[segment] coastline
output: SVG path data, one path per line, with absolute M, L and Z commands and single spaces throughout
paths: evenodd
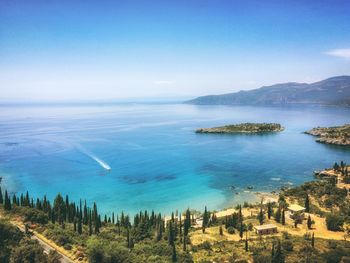
M 262 200 L 263 204 L 265 204 L 269 202 L 277 202 L 278 200 L 279 195 L 278 193 L 264 192 L 258 191 L 260 192 L 252 192 L 254 191 L 248 193 L 252 196 L 249 196 L 256 199 L 242 199 L 243 202 L 237 203 L 233 205 L 227 206 L 224 208 L 220 209 L 216 211 L 214 210 L 217 218 L 223 217 L 231 215 L 235 212 L 237 212 L 237 210 L 235 207 L 236 205 L 241 204 L 243 208 L 245 202 L 249 204 L 251 204 L 256 205 L 256 204 L 261 202 Z M 246 211 L 247 215 L 249 215 L 249 206 L 248 209 L 243 211 Z

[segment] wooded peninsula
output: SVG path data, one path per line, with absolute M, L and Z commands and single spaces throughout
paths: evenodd
M 346 124 L 342 126 L 328 127 L 317 127 L 305 132 L 307 134 L 308 134 L 319 137 L 315 141 L 322 143 L 338 145 L 349 146 L 350 144 L 350 124 Z
M 196 133 L 222 133 L 226 134 L 245 133 L 249 133 L 256 134 L 260 133 L 279 132 L 284 130 L 284 128 L 280 124 L 276 123 L 243 123 L 239 124 L 236 124 L 217 127 L 209 128 L 200 128 L 196 130 Z

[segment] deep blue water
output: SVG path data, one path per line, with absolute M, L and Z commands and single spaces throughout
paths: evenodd
M 59 192 L 69 195 L 72 200 L 86 199 L 89 203 L 96 201 L 101 210 L 108 213 L 112 211 L 134 213 L 142 209 L 151 209 L 167 213 L 176 209 L 182 210 L 188 207 L 200 209 L 207 205 L 209 209 L 218 209 L 247 200 L 252 201 L 252 194 L 245 192 L 247 186 L 254 186 L 254 191 L 271 191 L 279 188 L 283 185 L 295 185 L 312 179 L 312 171 L 330 166 L 335 161 L 343 160 L 350 162 L 350 149 L 316 143 L 313 137 L 301 132 L 316 126 L 339 125 L 350 122 L 350 109 L 333 107 L 246 107 L 198 106 L 175 104 L 124 104 L 126 105 L 84 106 L 0 106 L 0 174 L 3 178 L 2 187 L 14 192 L 22 192 L 28 190 L 32 195 L 41 197 L 45 194 L 52 199 Z M 277 134 L 261 135 L 219 135 L 195 134 L 194 129 L 201 127 L 209 127 L 242 122 L 277 122 L 286 127 L 285 131 Z M 110 165 L 111 171 L 105 170 Z M 235 189 L 229 189 L 233 185 Z

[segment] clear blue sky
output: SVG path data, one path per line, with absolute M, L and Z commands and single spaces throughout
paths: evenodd
M 289 81 L 310 82 L 336 75 L 350 75 L 350 1 L 323 0 L 236 1 L 206 0 L 192 1 L 154 1 L 69 1 L 1 0 L 0 5 L 0 99 L 101 99 L 154 97 L 163 98 L 189 97 L 207 94 L 216 94 L 255 88 L 265 85 Z

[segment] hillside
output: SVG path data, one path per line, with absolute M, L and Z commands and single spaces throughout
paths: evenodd
M 257 89 L 219 95 L 211 95 L 199 97 L 185 102 L 189 104 L 206 105 L 275 105 L 298 104 L 312 104 L 335 105 L 343 105 L 350 106 L 350 76 L 337 76 L 313 83 L 297 83 L 293 82 L 280 84 L 276 84 L 271 86 L 265 86 Z

